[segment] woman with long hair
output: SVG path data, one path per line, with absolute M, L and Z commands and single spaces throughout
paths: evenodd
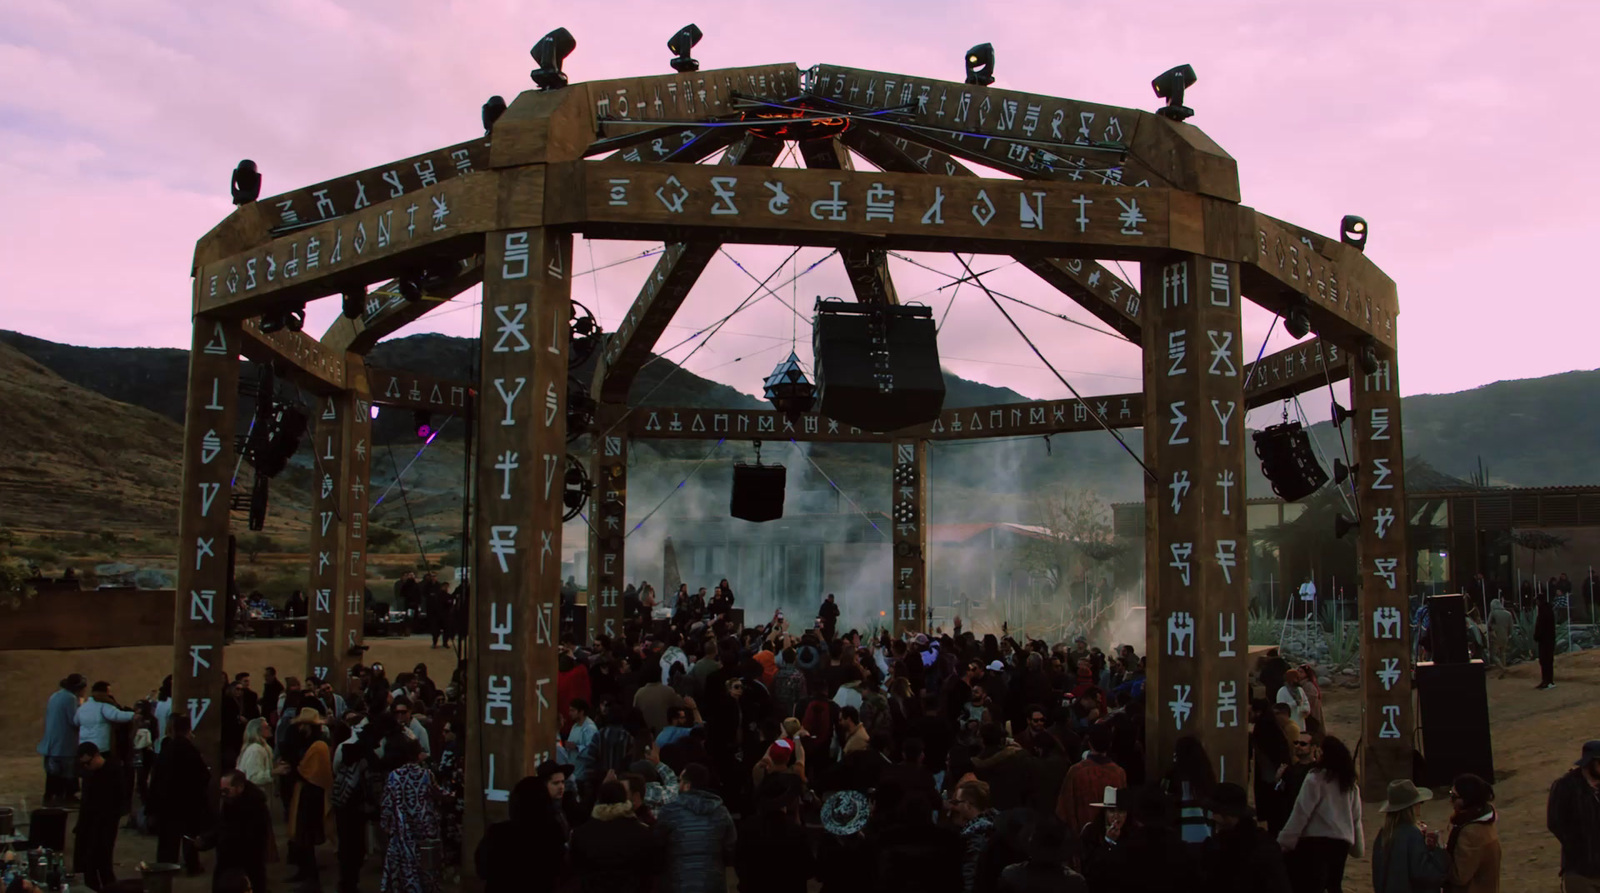
M 1464 774 L 1455 779 L 1450 791 L 1452 814 L 1446 851 L 1448 855 L 1448 875 L 1445 887 L 1446 893 L 1499 893 L 1502 855 L 1497 826 L 1497 813 L 1493 806 L 1494 792 L 1491 784 L 1476 775 Z
M 1206 805 L 1216 784 L 1216 778 L 1203 745 L 1193 736 L 1185 735 L 1176 740 L 1173 761 L 1162 780 L 1162 789 L 1178 809 L 1180 837 L 1186 844 L 1203 844 L 1210 836 L 1209 812 Z
M 1401 779 L 1390 782 L 1387 801 L 1381 809 L 1385 816 L 1385 822 L 1374 843 L 1372 866 L 1373 893 L 1413 893 L 1424 890 L 1438 891 L 1447 873 L 1447 853 L 1440 846 L 1438 833 L 1430 831 L 1420 819 L 1421 804 L 1431 798 L 1431 792 L 1417 789 L 1410 780 Z
M 289 813 L 289 833 L 292 856 L 298 871 L 287 881 L 302 884 L 308 889 L 321 890 L 315 849 L 328 841 L 335 827 L 331 820 L 332 806 L 330 797 L 333 780 L 331 751 L 324 736 L 325 721 L 313 707 L 302 707 L 293 722 L 307 743 L 295 767 L 296 780 Z
M 271 729 L 265 720 L 259 717 L 250 720 L 245 727 L 243 743 L 235 768 L 244 773 L 249 782 L 265 790 L 271 785 L 274 779 L 272 770 L 275 763 L 274 753 L 270 743 Z
M 400 754 L 393 755 L 402 763 L 389 774 L 384 784 L 380 812 L 380 825 L 388 841 L 380 884 L 380 893 L 431 893 L 438 887 L 438 862 L 430 865 L 424 857 L 424 843 L 431 841 L 435 847 L 440 845 L 440 819 L 436 804 L 438 793 L 432 774 L 422 762 L 423 753 L 417 741 L 407 738 L 399 746 Z
M 1307 774 L 1287 822 L 1278 835 L 1279 846 L 1289 854 L 1286 860 L 1296 893 L 1340 893 L 1346 861 L 1349 856 L 1361 857 L 1365 851 L 1360 794 L 1355 781 L 1356 771 L 1351 753 L 1340 739 L 1329 735 L 1322 743 L 1322 757 Z

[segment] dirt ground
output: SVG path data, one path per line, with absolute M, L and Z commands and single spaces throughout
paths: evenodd
M 1489 682 L 1500 833 L 1505 856 L 1501 889 L 1513 893 L 1554 893 L 1560 889 L 1556 873 L 1560 848 L 1545 829 L 1546 796 L 1550 783 L 1569 767 L 1584 739 L 1600 738 L 1600 650 L 1557 658 L 1555 689 L 1535 692 L 1537 665 L 1521 664 L 1501 679 L 1492 673 Z M 40 761 L 34 749 L 42 733 L 42 707 L 58 680 L 73 671 L 111 682 L 120 699 L 128 703 L 157 686 L 172 664 L 170 652 L 159 648 L 128 648 L 78 652 L 0 651 L 0 803 L 23 815 L 36 804 L 42 787 Z M 292 640 L 240 643 L 227 650 L 229 672 L 248 670 L 258 679 L 263 666 L 274 665 L 286 676 L 303 669 L 303 643 Z M 416 637 L 406 640 L 374 640 L 368 658 L 406 669 L 422 660 L 442 676 L 448 663 L 447 651 L 430 649 L 427 639 Z M 1325 696 L 1329 730 L 1349 740 L 1357 736 L 1359 703 L 1353 690 L 1330 687 Z M 133 874 L 139 860 L 154 861 L 155 841 L 127 830 L 118 837 L 118 874 Z M 1351 861 L 1346 876 L 1345 891 L 1370 891 L 1370 865 L 1366 859 Z M 1425 806 L 1424 817 L 1433 828 L 1446 827 L 1449 804 L 1438 798 Z M 175 888 L 179 892 L 209 890 L 209 879 L 180 879 Z M 1369 841 L 1382 823 L 1375 805 L 1365 814 Z M 323 880 L 332 889 L 332 852 L 324 853 Z M 283 877 L 281 864 L 273 877 Z

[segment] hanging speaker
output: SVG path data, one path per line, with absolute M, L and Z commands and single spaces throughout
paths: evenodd
M 786 468 L 782 465 L 740 464 L 735 464 L 730 509 L 731 517 L 754 522 L 764 522 L 782 518 L 785 498 Z
M 868 305 L 831 300 L 818 300 L 813 330 L 819 412 L 833 420 L 872 432 L 887 432 L 933 421 L 942 409 L 945 392 L 936 343 L 936 328 L 930 308 L 924 306 Z
M 1298 422 L 1285 422 L 1268 428 L 1253 435 L 1255 450 L 1261 462 L 1262 471 L 1272 485 L 1274 493 L 1287 502 L 1295 502 L 1308 497 L 1328 481 L 1328 475 L 1315 458 L 1308 433 Z

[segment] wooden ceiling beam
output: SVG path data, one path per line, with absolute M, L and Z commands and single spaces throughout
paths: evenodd
M 845 246 L 840 249 L 840 255 L 857 301 L 864 304 L 899 304 L 899 298 L 887 265 L 887 255 L 883 250 L 864 247 Z M 808 169 L 855 171 L 854 164 L 845 145 L 836 138 L 805 140 L 799 144 L 801 156 Z
M 399 280 L 392 280 L 368 293 L 362 315 L 354 319 L 339 315 L 320 340 L 331 349 L 366 355 L 376 343 L 481 282 L 483 277 L 483 259 L 481 255 L 473 255 L 457 262 L 452 272 L 442 277 L 423 283 L 423 295 L 421 301 L 411 302 L 401 297 Z

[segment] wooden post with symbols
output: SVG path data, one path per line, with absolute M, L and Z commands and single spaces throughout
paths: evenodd
M 915 633 L 928 630 L 928 528 L 927 524 L 928 462 L 928 441 L 920 439 L 897 439 L 892 442 L 893 470 L 893 578 L 892 628 L 896 638 L 907 632 Z
M 340 650 L 335 628 L 336 614 L 343 610 L 337 598 L 343 576 L 341 572 L 346 528 L 350 520 L 350 488 L 354 485 L 347 481 L 345 427 L 352 410 L 351 401 L 342 393 L 322 397 L 316 405 L 312 438 L 313 472 L 311 486 L 313 524 L 309 549 L 308 607 L 306 633 L 306 689 L 315 690 L 314 678 L 325 679 L 338 691 L 342 689 L 334 675 L 339 665 Z
M 223 662 L 226 604 L 229 597 L 228 550 L 235 450 L 234 435 L 238 400 L 239 350 L 242 336 L 237 323 L 196 315 L 190 356 L 183 457 L 183 478 L 180 502 L 172 696 L 176 710 L 186 710 L 193 725 L 196 744 L 214 770 L 221 770 L 221 739 L 219 700 L 226 680 Z
M 1356 451 L 1357 508 L 1360 514 L 1358 550 L 1360 581 L 1361 660 L 1363 703 L 1361 741 L 1363 794 L 1368 799 L 1381 798 L 1389 781 L 1412 777 L 1414 716 L 1410 674 L 1411 662 L 1409 600 L 1410 587 L 1407 545 L 1407 511 L 1404 482 L 1401 407 L 1395 361 L 1389 351 L 1380 347 L 1381 360 L 1370 375 L 1352 361 L 1352 421 Z
M 542 228 L 494 231 L 487 235 L 481 355 L 482 406 L 478 412 L 473 623 L 469 671 L 466 852 L 490 823 L 505 819 L 510 789 L 555 751 L 558 729 L 555 692 L 565 453 L 571 236 Z
M 594 488 L 588 509 L 589 525 L 588 617 L 592 640 L 596 634 L 616 639 L 624 632 L 624 614 L 621 594 L 626 585 L 625 562 L 628 439 L 621 423 L 627 407 L 614 404 L 603 404 L 597 415 L 597 432 L 591 466 L 591 478 Z
M 1168 767 L 1178 738 L 1193 736 L 1203 744 L 1221 781 L 1246 782 L 1249 689 L 1247 666 L 1248 535 L 1245 506 L 1245 442 L 1239 275 L 1237 264 L 1191 254 L 1175 254 L 1141 265 L 1141 290 L 1146 299 L 1143 339 L 1145 398 L 1146 525 L 1147 633 L 1147 769 L 1153 778 Z
M 370 504 L 371 416 L 372 397 L 365 364 L 360 356 L 352 354 L 346 359 L 348 389 L 340 395 L 342 452 L 341 461 L 343 534 L 333 613 L 335 652 L 333 684 L 336 692 L 341 692 L 349 669 L 360 660 L 358 648 L 364 641 L 368 508 Z

